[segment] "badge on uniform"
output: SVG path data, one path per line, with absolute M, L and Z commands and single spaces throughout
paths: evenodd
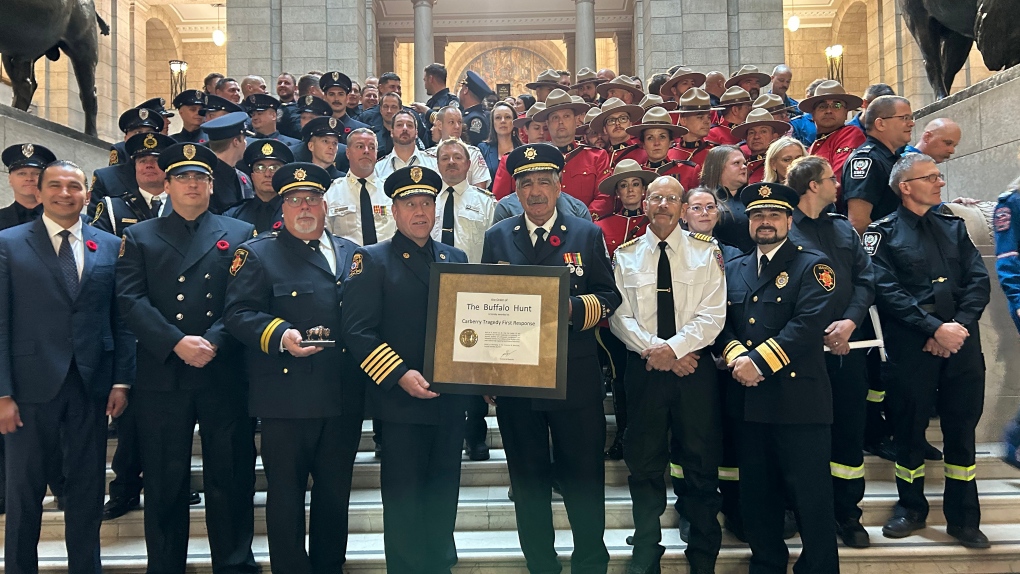
M 349 277 L 353 277 L 358 275 L 362 273 L 363 269 L 363 259 L 362 254 L 356 253 L 353 257 Z
M 778 289 L 781 289 L 788 285 L 789 280 L 789 276 L 787 272 L 783 271 L 777 276 L 775 280 L 775 284 Z
M 119 250 L 118 258 L 122 258 L 123 257 L 125 253 L 126 243 L 126 236 L 123 236 Z
M 118 153 L 116 149 L 111 149 L 109 157 L 109 165 L 115 165 L 119 163 L 119 158 Z
M 871 256 L 873 256 L 877 253 L 877 249 L 881 240 L 881 233 L 870 231 L 864 233 L 862 237 L 862 244 L 865 251 L 867 253 Z
M 1011 211 L 1009 207 L 1003 206 L 995 209 L 993 219 L 994 230 L 997 232 L 1003 232 L 1009 230 L 1011 223 Z
M 470 122 L 469 129 L 471 132 L 480 133 L 483 127 L 483 123 L 481 119 L 475 118 Z
M 873 161 L 869 158 L 855 158 L 851 160 L 851 170 L 850 174 L 852 179 L 865 179 L 869 171 Z
M 93 191 L 99 178 L 95 175 L 94 174 L 91 182 L 90 191 Z
M 229 271 L 232 276 L 236 276 L 237 272 L 242 268 L 246 260 L 248 253 L 245 249 L 237 249 L 235 252 L 234 258 L 231 264 Z
M 816 264 L 813 269 L 813 274 L 818 282 L 827 292 L 831 292 L 835 288 L 836 282 L 835 274 L 830 266 L 823 264 Z
M 725 272 L 725 264 L 722 252 L 717 248 L 714 253 L 715 260 L 719 267 L 721 271 Z M 777 281 L 778 283 L 778 278 Z
M 564 253 L 563 258 L 571 274 L 576 274 L 578 277 L 583 276 L 582 257 L 580 253 Z
M 103 212 L 105 203 L 101 202 L 97 204 L 95 214 L 93 219 L 91 223 L 93 225 L 99 220 Z M 123 255 L 123 247 L 121 253 Z

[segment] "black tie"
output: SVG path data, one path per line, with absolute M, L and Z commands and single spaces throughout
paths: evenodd
M 58 256 L 60 266 L 68 291 L 73 299 L 77 296 L 79 288 L 79 278 L 77 265 L 71 247 L 69 239 L 71 232 L 68 230 L 64 230 L 58 233 L 62 239 L 59 247 Z
M 197 230 L 198 224 L 198 220 L 185 220 L 184 225 L 190 236 L 194 236 Z
M 668 243 L 662 240 L 659 244 L 660 251 L 658 263 L 657 282 L 657 335 L 663 339 L 668 339 L 676 334 L 674 299 L 672 292 L 672 283 L 670 265 L 666 250 Z
M 377 238 L 374 223 L 373 207 L 366 184 L 367 179 L 359 178 L 357 181 L 361 184 L 360 198 L 361 222 L 363 237 L 363 245 L 371 245 L 377 243 Z
M 308 245 L 313 252 L 320 258 L 322 262 L 326 264 L 327 270 L 329 267 L 328 260 L 324 252 L 319 248 L 320 240 L 316 239 L 308 240 Z
M 941 233 L 936 227 L 933 215 L 929 214 L 921 219 L 922 243 L 928 264 L 928 270 L 932 277 L 932 284 L 934 303 L 937 316 L 944 321 L 951 321 L 955 315 L 956 307 L 952 291 L 953 283 L 949 279 L 949 273 L 946 265 L 945 250 L 939 240 Z
M 544 246 L 546 242 L 544 237 L 546 230 L 540 227 L 535 229 L 534 233 L 536 237 L 534 245 L 535 254 L 536 258 L 537 258 L 541 250 Z
M 153 217 L 159 217 L 159 211 L 162 204 L 158 197 L 153 197 L 153 198 L 150 204 L 150 210 Z
M 769 263 L 768 255 L 762 254 L 760 258 L 759 265 L 759 271 L 758 276 L 761 277 L 764 273 L 765 269 Z
M 451 186 L 446 189 L 448 195 L 445 203 L 442 226 L 442 243 L 452 246 L 454 245 L 454 190 Z

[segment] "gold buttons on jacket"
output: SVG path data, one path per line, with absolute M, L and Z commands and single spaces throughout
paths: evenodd
M 287 368 L 284 368 L 283 370 L 283 374 L 288 374 L 288 372 L 289 372 Z
M 185 282 L 185 278 L 183 275 L 178 277 L 178 282 L 182 283 Z
M 758 296 L 753 296 L 752 300 L 753 302 L 757 302 L 758 300 Z
M 781 303 L 782 299 L 781 297 L 777 297 L 776 301 Z
M 204 278 L 207 280 L 211 279 L 211 275 L 209 274 L 205 274 Z
M 796 373 L 795 372 L 791 372 L 790 375 L 791 378 L 795 378 L 796 377 Z
M 212 299 L 212 295 L 211 293 L 207 293 L 206 298 L 208 299 Z
M 751 340 L 747 340 L 746 345 L 747 343 L 747 347 L 753 347 L 753 344 Z
M 184 299 L 184 295 L 182 294 L 178 294 L 176 298 L 177 298 L 178 301 L 183 301 Z
M 755 323 L 755 319 L 753 317 L 748 320 L 748 321 L 750 324 L 754 324 Z
M 176 319 L 178 320 L 182 320 L 183 318 L 183 314 L 179 313 L 176 315 Z
M 296 291 L 292 291 L 291 295 L 292 297 L 296 297 L 297 296 L 297 292 Z
M 211 317 L 213 316 L 213 312 L 211 311 L 207 311 L 206 315 L 209 317 Z

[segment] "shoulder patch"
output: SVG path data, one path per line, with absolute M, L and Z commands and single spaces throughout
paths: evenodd
M 1011 209 L 1007 206 L 1001 206 L 994 209 L 993 222 L 994 230 L 997 232 L 1001 232 L 1008 231 L 1011 225 Z
M 830 218 L 837 219 L 848 220 L 848 216 L 835 212 L 829 212 L 828 215 Z
M 105 206 L 104 202 L 99 202 L 96 206 L 95 214 L 92 220 L 91 225 L 95 225 L 95 224 L 100 218 L 104 210 L 104 206 Z
M 1001 202 L 1007 200 L 1018 190 L 1006 190 L 998 196 L 997 200 Z
M 122 236 L 122 240 L 120 246 L 118 255 L 118 259 L 123 257 L 125 253 L 126 243 L 126 236 Z
M 481 132 L 483 126 L 483 122 L 480 118 L 472 119 L 469 125 L 469 131 L 477 133 Z
M 882 237 L 880 233 L 873 231 L 868 231 L 863 234 L 861 241 L 865 251 L 871 256 L 875 256 Z
M 231 264 L 229 271 L 232 276 L 235 276 L 245 263 L 248 253 L 245 249 L 240 248 L 235 251 L 234 259 Z
M 98 176 L 94 174 L 91 182 L 90 191 L 94 190 L 96 186 L 98 180 Z
M 823 264 L 816 264 L 813 269 L 813 273 L 817 281 L 827 292 L 831 292 L 836 287 L 836 278 L 835 273 L 830 266 Z
M 872 159 L 865 157 L 855 157 L 850 160 L 850 177 L 853 179 L 866 179 L 872 165 Z
M 715 244 L 716 240 L 712 236 L 705 234 L 693 232 L 688 232 L 689 236 L 695 239 Z
M 721 250 L 717 248 L 714 252 L 714 256 L 715 260 L 719 267 L 721 271 L 725 274 L 725 263 L 723 255 Z
M 353 257 L 349 277 L 353 277 L 358 275 L 362 273 L 363 269 L 363 257 L 361 253 L 356 253 Z
M 109 157 L 109 166 L 115 165 L 119 163 L 119 158 L 118 153 L 116 149 L 111 149 Z

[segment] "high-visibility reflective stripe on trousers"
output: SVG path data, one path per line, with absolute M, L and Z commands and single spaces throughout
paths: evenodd
M 914 480 L 925 476 L 925 465 L 923 464 L 916 469 L 912 470 L 906 468 L 896 463 L 895 468 L 895 474 L 898 479 L 901 479 L 909 483 L 913 483 Z
M 885 395 L 885 391 L 878 391 L 871 389 L 869 389 L 867 397 L 868 402 L 880 403 L 884 401 Z
M 865 475 L 864 465 L 853 467 L 833 462 L 830 462 L 830 471 L 832 476 L 838 478 L 849 480 L 858 479 L 863 479 Z
M 968 467 L 953 465 L 946 463 L 945 465 L 945 477 L 951 479 L 965 481 L 973 481 L 976 477 L 976 465 L 972 465 Z

